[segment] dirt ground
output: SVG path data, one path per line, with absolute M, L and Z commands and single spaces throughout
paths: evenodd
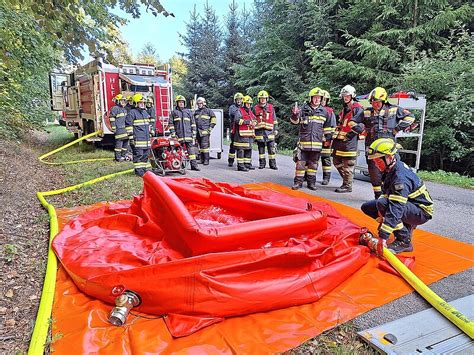
M 33 149 L 46 141 L 46 133 L 34 133 L 29 138 L 27 142 L 22 143 L 0 140 L 0 183 L 2 187 L 0 191 L 0 213 L 1 217 L 0 232 L 1 249 L 0 258 L 0 354 L 19 354 L 26 353 L 34 324 L 41 294 L 45 270 L 49 233 L 49 219 L 47 213 L 36 198 L 36 192 L 50 190 L 62 185 L 62 178 L 58 175 L 57 170 L 39 163 L 37 159 L 38 151 Z

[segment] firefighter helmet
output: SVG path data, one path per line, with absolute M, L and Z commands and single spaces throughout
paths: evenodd
M 253 102 L 252 97 L 248 95 L 246 95 L 247 96 L 244 96 L 243 101 L 244 105 L 246 103 L 252 104 Z
M 373 100 L 379 100 L 383 102 L 386 102 L 388 98 L 388 95 L 386 90 L 382 87 L 375 87 L 370 93 L 368 97 L 369 102 Z
M 204 105 L 206 105 L 206 101 L 205 98 L 202 97 L 198 97 L 196 101 L 197 104 L 202 103 Z
M 175 99 L 176 104 L 178 101 L 184 101 L 185 105 L 186 103 L 186 99 L 185 97 L 181 95 L 177 95 Z
M 322 96 L 323 98 L 324 94 L 324 91 L 318 87 L 314 87 L 316 88 L 311 89 L 308 95 L 310 98 L 314 96 Z
M 398 145 L 391 139 L 387 138 L 379 138 L 373 142 L 370 146 L 368 150 L 368 159 L 370 160 L 382 157 L 387 155 L 392 156 L 396 154 L 398 149 Z
M 259 91 L 257 96 L 259 100 L 261 98 L 267 98 L 268 100 L 269 96 L 269 93 L 267 91 L 263 90 L 261 90 L 260 93 Z
M 132 99 L 135 104 L 138 104 L 140 102 L 145 102 L 145 99 L 142 94 L 138 93 L 137 93 L 133 95 Z
M 114 97 L 114 101 L 118 102 L 119 101 L 125 99 L 122 94 L 118 94 Z
M 332 99 L 331 98 L 330 94 L 327 90 L 323 90 L 323 95 L 325 96 L 322 96 L 328 100 Z
M 133 101 L 133 99 L 132 95 L 128 95 L 126 98 L 127 101 Z
M 149 104 L 154 104 L 154 101 L 152 97 L 150 96 L 146 99 L 146 103 Z
M 238 99 L 243 99 L 244 97 L 244 95 L 242 93 L 238 92 L 235 94 L 234 95 L 234 101 Z
M 344 96 L 350 95 L 353 98 L 357 97 L 356 96 L 356 91 L 354 87 L 350 85 L 346 85 L 341 89 L 339 97 L 341 98 Z

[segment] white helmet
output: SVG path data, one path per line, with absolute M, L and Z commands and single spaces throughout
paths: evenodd
M 356 91 L 354 87 L 350 85 L 346 85 L 341 89 L 339 97 L 341 98 L 344 96 L 349 95 L 353 98 L 357 97 L 356 96 Z
M 202 97 L 198 97 L 196 101 L 196 103 L 203 103 L 201 104 L 206 105 L 206 101 L 205 98 Z

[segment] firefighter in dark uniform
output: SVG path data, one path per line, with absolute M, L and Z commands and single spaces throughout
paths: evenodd
M 414 115 L 409 111 L 398 106 L 392 105 L 388 102 L 388 95 L 385 89 L 381 87 L 377 87 L 370 92 L 368 99 L 372 107 L 365 110 L 362 123 L 353 128 L 361 134 L 365 128 L 367 135 L 365 140 L 368 169 L 375 197 L 376 199 L 381 195 L 382 177 L 382 173 L 375 167 L 373 160 L 367 159 L 367 151 L 372 142 L 380 138 L 389 138 L 396 140 L 395 136 L 400 131 L 406 130 L 414 123 L 415 119 Z
M 235 126 L 234 145 L 237 150 L 237 170 L 246 172 L 255 169 L 252 165 L 252 161 L 251 157 L 252 153 L 252 145 L 255 133 L 254 130 L 254 126 L 256 123 L 255 117 L 252 111 L 252 104 L 253 102 L 251 97 L 247 95 L 243 99 L 243 105 L 235 115 Z
M 323 98 L 321 103 L 326 109 L 331 117 L 330 122 L 330 127 L 326 128 L 324 133 L 330 132 L 331 136 L 328 135 L 324 136 L 329 138 L 325 139 L 323 143 L 323 147 L 321 151 L 321 158 L 323 174 L 323 179 L 321 183 L 323 185 L 328 185 L 330 181 L 332 164 L 331 157 L 332 151 L 331 146 L 332 140 L 332 136 L 335 130 L 336 124 L 336 116 L 333 109 L 329 106 L 331 97 L 329 92 L 323 89 Z
M 134 96 L 130 95 L 126 97 L 126 101 L 125 110 L 126 108 L 127 112 L 129 112 L 134 108 L 133 97 Z
M 192 110 L 185 108 L 186 102 L 185 96 L 179 95 L 175 98 L 176 105 L 175 109 L 171 111 L 170 130 L 177 138 L 180 143 L 187 152 L 190 162 L 191 170 L 200 171 L 196 158 L 196 126 Z
M 127 116 L 127 125 L 131 134 L 129 135 L 130 143 L 133 149 L 133 163 L 136 175 L 143 176 L 150 165 L 148 162 L 148 156 L 150 148 L 150 139 L 153 134 L 151 127 L 152 121 L 146 109 L 145 99 L 139 92 L 133 96 L 134 107 Z
M 324 141 L 331 139 L 332 131 L 330 114 L 321 104 L 324 94 L 320 88 L 313 88 L 309 93 L 309 100 L 300 108 L 294 107 L 292 111 L 292 115 L 290 120 L 292 124 L 299 125 L 299 131 L 298 152 L 296 158 L 296 169 L 293 188 L 294 191 L 302 187 L 304 178 L 306 171 L 307 181 L 307 185 L 310 190 L 316 190 L 316 175 L 317 167 Z
M 156 110 L 154 106 L 154 101 L 152 97 L 148 97 L 146 100 L 146 109 L 148 114 L 149 114 L 150 118 L 151 130 L 152 128 L 153 133 L 156 133 Z
M 255 127 L 255 140 L 257 143 L 259 154 L 259 169 L 263 169 L 266 165 L 265 152 L 265 147 L 267 148 L 269 161 L 269 167 L 277 171 L 275 141 L 275 137 L 278 133 L 278 122 L 273 105 L 268 103 L 269 95 L 267 91 L 263 90 L 258 93 L 258 102 L 253 111 L 256 117 L 257 123 Z
M 115 138 L 115 146 L 114 150 L 115 156 L 115 161 L 120 162 L 124 161 L 128 150 L 129 142 L 128 134 L 126 130 L 126 121 L 127 111 L 125 108 L 126 101 L 122 94 L 117 94 L 114 99 L 116 105 L 112 107 L 109 117 L 112 128 Z
M 364 203 L 361 207 L 363 212 L 380 222 L 378 233 L 379 239 L 377 251 L 383 250 L 387 240 L 393 232 L 395 239 L 387 248 L 393 253 L 409 252 L 413 250 L 412 239 L 413 230 L 419 225 L 424 224 L 433 217 L 433 202 L 427 189 L 423 182 L 407 165 L 402 162 L 397 154 L 397 144 L 390 138 L 380 138 L 371 143 L 368 149 L 368 159 L 373 161 L 374 165 L 384 176 L 381 197 Z
M 231 140 L 229 148 L 228 161 L 228 167 L 232 167 L 234 162 L 236 153 L 236 149 L 233 144 L 234 140 L 235 126 L 234 128 L 235 115 L 239 110 L 242 105 L 242 103 L 244 96 L 243 94 L 238 92 L 234 96 L 234 102 L 229 108 L 228 115 L 229 113 L 230 128 L 229 126 L 230 132 L 230 138 Z
M 127 114 L 134 108 L 133 99 L 132 95 L 128 95 L 126 98 L 126 103 L 125 108 L 127 112 Z M 126 156 L 126 160 L 133 160 L 133 150 L 131 145 L 129 144 L 127 148 Z M 131 132 L 127 131 L 130 137 Z M 131 126 L 130 129 L 132 128 Z
M 210 136 L 212 130 L 215 126 L 217 122 L 216 116 L 213 111 L 206 106 L 206 101 L 202 96 L 196 99 L 197 107 L 194 113 L 194 117 L 197 128 L 197 143 L 199 146 L 200 163 L 204 165 L 209 165 Z
M 357 155 L 358 133 L 352 128 L 360 123 L 363 117 L 363 108 L 359 103 L 355 101 L 356 93 L 355 88 L 349 84 L 342 88 L 339 96 L 343 101 L 343 109 L 339 116 L 338 124 L 334 133 L 332 145 L 332 153 L 334 165 L 343 179 L 342 185 L 334 191 L 339 193 L 352 192 L 352 186 L 355 164 Z

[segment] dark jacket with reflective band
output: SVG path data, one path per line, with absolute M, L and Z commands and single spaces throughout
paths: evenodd
M 365 141 L 366 146 L 370 146 L 371 143 L 377 139 L 382 138 L 390 138 L 394 139 L 396 133 L 405 129 L 411 126 L 415 119 L 414 115 L 409 111 L 400 107 L 386 103 L 382 107 L 378 113 L 371 107 L 364 111 L 364 116 L 361 123 L 353 127 L 354 131 L 361 133 L 365 130 L 367 134 Z
M 209 135 L 212 129 L 213 129 L 217 122 L 216 116 L 212 110 L 206 107 L 200 109 L 199 108 L 195 110 L 194 115 L 195 122 L 200 136 Z
M 307 102 L 301 108 L 300 113 L 297 115 L 293 114 L 290 120 L 293 125 L 300 125 L 299 132 L 299 140 L 298 145 L 301 150 L 308 151 L 322 151 L 322 143 L 325 139 L 329 140 L 332 136 L 334 127 L 331 124 L 331 114 L 326 108 L 321 105 L 313 109 Z
M 112 107 L 109 117 L 113 132 L 114 132 L 116 140 L 124 140 L 128 139 L 128 134 L 126 130 L 126 117 L 128 113 L 125 108 L 118 105 Z
M 268 103 L 263 107 L 258 104 L 253 108 L 253 112 L 256 118 L 257 124 L 255 128 L 255 141 L 260 142 L 267 142 L 275 140 L 275 133 L 278 129 L 278 122 L 274 108 L 272 104 Z
M 251 109 L 242 107 L 235 113 L 236 130 L 234 138 L 234 144 L 236 148 L 242 147 L 246 148 L 250 148 L 250 143 L 253 143 L 254 131 L 255 117 Z M 244 145 L 239 145 L 239 143 L 244 143 Z
M 234 126 L 235 120 L 235 116 L 236 114 L 239 110 L 241 106 L 239 106 L 234 103 L 229 108 L 228 114 L 229 114 L 230 125 L 231 133 L 235 133 L 235 124 Z
M 145 149 L 150 147 L 150 122 L 151 124 L 150 116 L 145 107 L 144 109 L 134 108 L 129 113 L 127 116 L 127 130 L 129 133 L 129 138 L 135 140 L 135 148 Z
M 170 124 L 174 126 L 169 128 L 171 132 L 175 132 L 179 142 L 192 142 L 196 137 L 196 125 L 194 119 L 193 114 L 191 110 L 186 108 L 182 109 L 176 107 L 171 113 L 171 119 Z
M 356 159 L 357 155 L 358 133 L 353 128 L 363 120 L 363 108 L 359 103 L 354 102 L 351 110 L 345 105 L 340 115 L 339 121 L 333 136 L 334 138 L 332 145 L 333 155 L 343 157 Z
M 393 231 L 403 228 L 403 224 L 401 220 L 408 201 L 419 207 L 430 219 L 433 213 L 433 202 L 422 180 L 404 163 L 398 160 L 395 165 L 386 175 L 382 187 L 382 197 L 387 198 L 389 202 L 388 207 L 385 213 L 384 219 L 379 229 L 379 237 L 387 239 Z

